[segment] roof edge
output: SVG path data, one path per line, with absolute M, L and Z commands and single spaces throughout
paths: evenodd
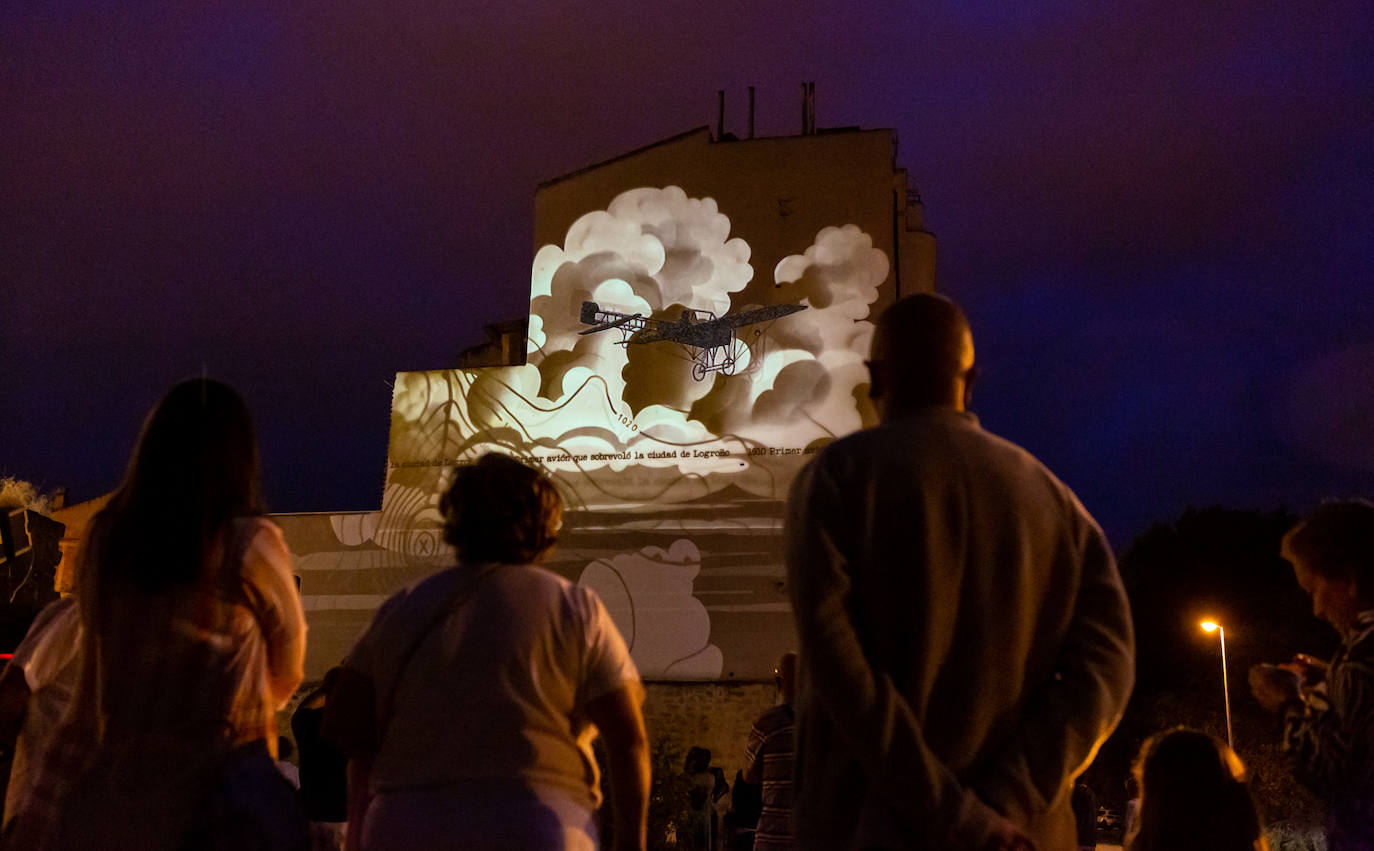
M 543 189 L 569 179 L 656 148 L 681 141 L 696 135 L 704 133 L 710 138 L 710 125 L 702 125 L 670 137 L 644 145 L 599 162 L 594 163 L 564 174 L 548 179 L 537 184 L 537 189 Z

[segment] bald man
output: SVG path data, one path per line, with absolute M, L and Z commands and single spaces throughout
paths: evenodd
M 821 849 L 1073 849 L 1076 842 L 1069 787 L 1119 720 L 1133 684 L 1133 637 L 1127 601 L 1108 542 L 1074 495 L 1028 452 L 983 430 L 967 408 L 975 375 L 972 333 L 959 307 L 941 296 L 922 294 L 900 300 L 880 316 L 873 343 L 870 390 L 880 425 L 834 442 L 810 462 L 793 485 L 787 524 L 787 574 L 801 644 L 794 821 L 798 847 Z

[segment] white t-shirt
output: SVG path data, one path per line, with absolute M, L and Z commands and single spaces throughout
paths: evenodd
M 31 695 L 27 711 L 16 745 L 5 803 L 5 822 L 12 816 L 29 783 L 29 763 L 46 750 L 48 739 L 57 729 L 69 706 L 80 674 L 79 649 L 82 631 L 75 598 L 68 597 L 50 603 L 39 613 L 9 663 L 22 669 Z
M 396 594 L 382 606 L 344 664 L 371 678 L 376 691 L 381 746 L 372 766 L 371 787 L 376 793 L 475 781 L 524 781 L 531 789 L 551 788 L 571 795 L 593 809 L 600 804 L 599 778 L 590 747 L 597 733 L 585 716 L 586 704 L 639 679 L 624 641 L 596 593 L 533 565 L 465 565 L 434 575 Z M 451 597 L 456 587 L 473 583 L 438 621 L 421 614 L 437 596 Z M 417 648 L 408 661 L 402 658 L 412 645 Z M 418 631 L 429 629 L 415 646 Z

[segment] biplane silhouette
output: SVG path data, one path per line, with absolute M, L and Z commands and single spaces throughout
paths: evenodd
M 692 374 L 695 380 L 702 381 L 708 374 L 717 373 L 733 375 L 737 366 L 737 328 L 769 321 L 806 309 L 806 305 L 789 304 L 768 306 L 718 317 L 710 311 L 684 308 L 678 320 L 658 319 L 604 309 L 595 302 L 583 301 L 579 321 L 592 327 L 579 331 L 580 336 L 618 328 L 623 336 L 618 345 L 642 344 L 658 342 L 675 342 L 689 348 L 693 362 Z

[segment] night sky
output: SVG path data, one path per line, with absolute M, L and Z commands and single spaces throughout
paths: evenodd
M 258 417 L 270 507 L 281 512 L 379 507 L 394 372 L 450 366 L 486 324 L 526 313 L 535 184 L 714 120 L 717 89 L 727 89 L 727 129 L 743 134 L 747 85 L 757 87 L 759 135 L 797 133 L 801 82 L 816 81 L 819 126 L 894 127 L 938 245 L 937 283 L 970 313 L 983 375 L 974 400 L 985 425 L 1033 450 L 1076 490 L 1118 545 L 1191 504 L 1305 510 L 1324 496 L 1374 495 L 1374 20 L 1366 3 L 867 4 L 568 2 L 556 4 L 280 0 L 197 3 L 44 1 L 0 6 L 0 471 L 86 500 L 116 485 L 145 411 L 176 380 L 206 371 L 241 388 Z

